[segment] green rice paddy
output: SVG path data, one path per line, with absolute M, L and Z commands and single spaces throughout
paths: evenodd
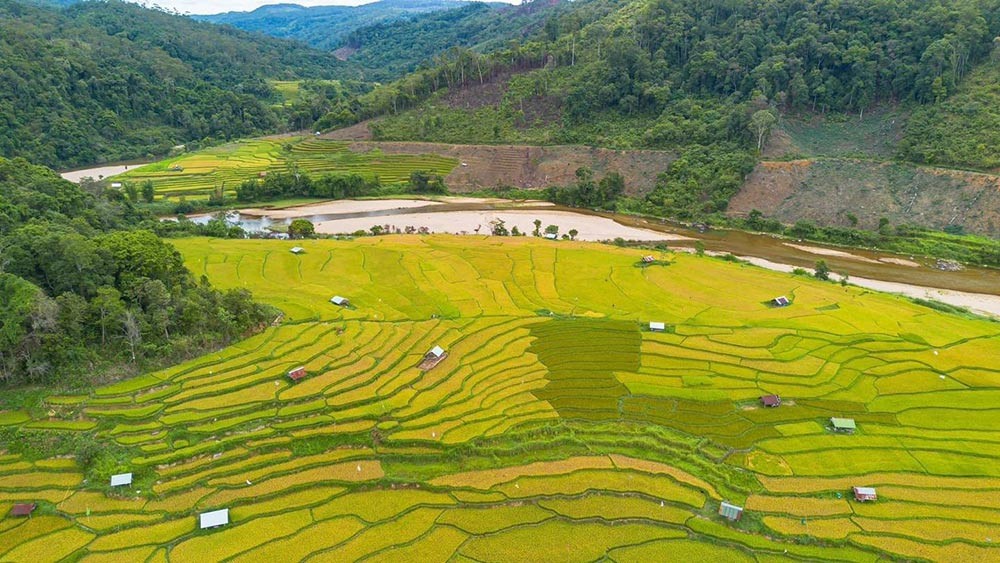
M 90 394 L 49 397 L 41 410 L 0 412 L 0 427 L 45 443 L 91 435 L 122 454 L 120 464 L 100 471 L 134 471 L 137 483 L 129 490 L 109 492 L 102 472 L 84 473 L 75 460 L 14 446 L 0 452 L 0 512 L 21 501 L 40 504 L 32 519 L 0 518 L 0 560 L 163 561 L 267 560 L 550 561 L 758 561 L 997 560 L 1000 512 L 1000 323 L 943 314 L 895 297 L 702 257 L 675 255 L 669 268 L 634 268 L 642 251 L 580 243 L 511 238 L 394 236 L 353 240 L 265 241 L 175 240 L 191 269 L 222 287 L 245 287 L 286 313 L 281 324 L 228 348 L 175 367 L 97 389 Z M 229 507 L 232 524 L 210 531 L 197 531 L 197 513 Z M 439 344 L 449 355 L 429 372 L 417 369 L 424 353 Z M 722 499 L 747 508 L 743 519 L 733 523 L 716 515 Z M 827 427 L 830 416 L 855 418 L 858 432 L 834 435 Z M 851 486 L 878 487 L 876 503 L 855 502 Z M 795 297 L 790 308 L 770 308 L 761 304 L 777 294 Z M 757 398 L 773 392 L 782 396 L 781 408 L 761 408 Z M 304 365 L 309 377 L 292 384 L 285 373 Z M 351 298 L 350 310 L 329 304 L 333 294 Z M 665 332 L 649 332 L 650 320 L 667 323 Z
M 116 178 L 137 183 L 152 181 L 158 198 L 206 197 L 220 187 L 227 194 L 233 194 L 237 186 L 245 180 L 260 178 L 262 174 L 303 172 L 312 175 L 335 174 L 357 174 L 368 179 L 378 178 L 384 186 L 406 183 L 413 171 L 425 171 L 445 176 L 459 164 L 455 159 L 433 155 L 386 154 L 377 149 L 366 152 L 354 152 L 349 149 L 349 143 L 315 138 L 288 138 L 284 139 L 256 139 L 237 142 L 168 159 L 130 170 Z

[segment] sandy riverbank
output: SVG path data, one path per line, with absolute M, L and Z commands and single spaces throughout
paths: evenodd
M 131 165 L 115 165 L 98 167 L 72 171 L 63 172 L 59 175 L 65 179 L 78 184 L 83 178 L 88 177 L 98 180 L 120 174 L 126 171 L 129 167 L 136 168 L 142 164 L 133 164 Z
M 534 230 L 534 220 L 541 220 L 543 229 L 549 225 L 558 225 L 560 235 L 575 229 L 579 232 L 576 239 L 590 241 L 612 240 L 619 237 L 627 240 L 652 241 L 691 240 L 689 237 L 624 226 L 607 218 L 553 210 L 470 210 L 428 213 L 407 213 L 388 216 L 339 219 L 321 222 L 316 225 L 317 232 L 329 234 L 343 234 L 368 229 L 375 225 L 389 226 L 402 230 L 408 227 L 425 228 L 434 233 L 468 234 L 473 233 L 488 234 L 491 228 L 490 223 L 496 220 L 503 220 L 508 230 L 516 226 L 521 232 L 530 233 Z
M 257 217 L 264 216 L 277 220 L 315 215 L 324 215 L 365 213 L 389 210 L 417 208 L 443 204 L 440 202 L 425 200 L 384 199 L 380 200 L 341 200 L 310 204 L 280 209 L 252 208 L 239 210 L 239 214 Z
M 825 248 L 794 244 L 785 242 L 784 245 L 807 253 L 825 256 L 837 257 L 861 261 L 871 263 L 877 263 L 877 261 L 858 255 L 843 251 Z

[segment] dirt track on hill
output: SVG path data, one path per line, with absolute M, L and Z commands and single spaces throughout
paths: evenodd
M 581 146 L 471 145 L 456 145 L 418 142 L 386 142 L 354 141 L 349 149 L 360 153 L 378 149 L 388 154 L 435 154 L 456 158 L 461 162 L 445 180 L 451 191 L 464 192 L 505 185 L 528 189 L 537 189 L 553 186 L 564 186 L 576 181 L 575 173 L 578 168 L 590 167 L 598 180 L 611 171 L 624 175 L 627 193 L 638 196 L 647 193 L 655 186 L 657 175 L 666 170 L 676 156 L 671 152 L 638 150 L 622 151 Z
M 822 225 L 851 226 L 849 215 L 856 216 L 860 228 L 877 229 L 880 218 L 887 217 L 892 225 L 907 223 L 942 229 L 950 225 L 960 225 L 969 233 L 1000 236 L 1000 176 L 970 172 L 902 164 L 846 159 L 819 159 L 815 160 L 767 161 L 759 163 L 737 195 L 731 201 L 727 212 L 733 215 L 744 215 L 755 209 L 787 224 L 806 219 Z

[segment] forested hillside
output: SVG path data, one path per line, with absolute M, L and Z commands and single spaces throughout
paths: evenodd
M 1000 37 L 997 37 L 991 59 L 977 68 L 959 85 L 955 94 L 937 103 L 924 105 L 912 114 L 908 122 L 900 153 L 903 158 L 922 163 L 947 165 L 1000 172 Z
M 318 6 L 306 7 L 295 4 L 274 4 L 266 5 L 249 12 L 231 12 L 202 16 L 192 16 L 196 19 L 217 24 L 227 24 L 243 30 L 258 32 L 276 37 L 302 41 L 320 49 L 333 50 L 340 46 L 346 36 L 356 29 L 399 19 L 403 17 L 464 6 L 470 3 L 462 0 L 382 0 L 358 6 Z
M 95 184 L 91 193 L 62 179 L 53 172 L 20 159 L 0 159 L 0 384 L 43 383 L 65 385 L 89 384 L 106 374 L 129 374 L 166 360 L 177 360 L 240 337 L 274 319 L 276 311 L 253 303 L 245 290 L 218 292 L 203 281 L 197 283 L 174 248 L 143 227 L 156 228 L 155 218 L 134 208 L 118 190 L 106 190 Z
M 472 3 L 467 6 L 451 10 L 439 11 L 362 27 L 348 34 L 340 44 L 341 52 L 362 69 L 367 79 L 384 81 L 395 79 L 422 66 L 429 66 L 440 60 L 441 53 L 457 48 L 468 48 L 482 54 L 505 48 L 512 41 L 522 41 L 534 35 L 551 19 L 575 9 L 571 3 L 564 0 L 536 0 L 517 6 L 502 4 Z
M 23 156 L 34 162 L 62 168 L 97 162 L 164 153 L 174 145 L 200 139 L 222 139 L 272 132 L 282 127 L 285 116 L 271 107 L 278 97 L 266 79 L 335 78 L 353 76 L 346 66 L 332 56 L 297 44 L 212 25 L 118 1 L 80 3 L 63 10 L 26 5 L 9 0 L 0 1 L 0 156 Z
M 750 0 L 738 2 L 706 2 L 694 0 L 580 0 L 568 11 L 550 18 L 530 39 L 489 55 L 454 49 L 432 67 L 411 74 L 333 111 L 321 123 L 332 127 L 378 116 L 370 128 L 376 139 L 493 143 L 503 142 L 589 144 L 619 148 L 670 148 L 683 153 L 662 178 L 661 188 L 647 198 L 648 211 L 690 217 L 723 209 L 754 163 L 753 153 L 764 145 L 779 115 L 790 112 L 819 115 L 831 112 L 860 114 L 880 105 L 925 106 L 943 102 L 990 53 L 1000 29 L 1000 0 L 891 0 L 880 2 L 861 0 Z

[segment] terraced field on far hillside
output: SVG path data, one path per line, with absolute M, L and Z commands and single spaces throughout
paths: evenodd
M 1000 323 L 942 314 L 895 297 L 702 257 L 669 254 L 667 262 L 641 268 L 642 251 L 583 243 L 488 237 L 397 236 L 341 241 L 296 241 L 306 252 L 292 255 L 290 241 L 176 240 L 189 268 L 223 287 L 246 287 L 286 312 L 283 323 L 232 347 L 179 366 L 76 395 L 50 396 L 38 407 L 0 412 L 0 512 L 21 501 L 40 505 L 31 519 L 0 519 L 0 560 L 79 558 L 84 561 L 346 560 L 493 561 L 664 561 L 876 561 L 883 558 L 947 561 L 996 560 L 1000 491 Z M 230 508 L 230 526 L 197 531 L 198 512 Z M 133 488 L 109 492 L 106 478 L 122 470 L 136 473 Z M 836 435 L 826 427 L 831 416 L 856 419 L 857 433 Z M 732 523 L 716 514 L 723 499 L 747 508 L 742 520 Z M 877 486 L 879 501 L 859 504 L 850 495 L 851 486 Z M 416 367 L 434 345 L 448 354 L 429 372 Z M 106 453 L 89 462 L 79 455 L 95 439 Z M 760 394 L 781 394 L 781 408 L 759 408 Z M 771 308 L 767 302 L 778 294 L 792 298 L 789 307 Z M 301 365 L 308 376 L 294 383 L 285 374 Z M 349 309 L 328 303 L 333 294 L 350 298 Z M 666 323 L 663 332 L 648 331 L 650 320 Z
M 407 183 L 413 171 L 423 171 L 445 176 L 459 164 L 457 159 L 430 154 L 388 154 L 376 149 L 362 152 L 350 151 L 346 142 L 307 138 L 246 140 L 175 157 L 137 168 L 117 176 L 116 180 L 138 183 L 152 180 L 158 198 L 200 197 L 205 198 L 219 188 L 230 195 L 241 182 L 269 173 L 348 174 L 357 174 L 368 179 L 378 178 L 383 185 Z

